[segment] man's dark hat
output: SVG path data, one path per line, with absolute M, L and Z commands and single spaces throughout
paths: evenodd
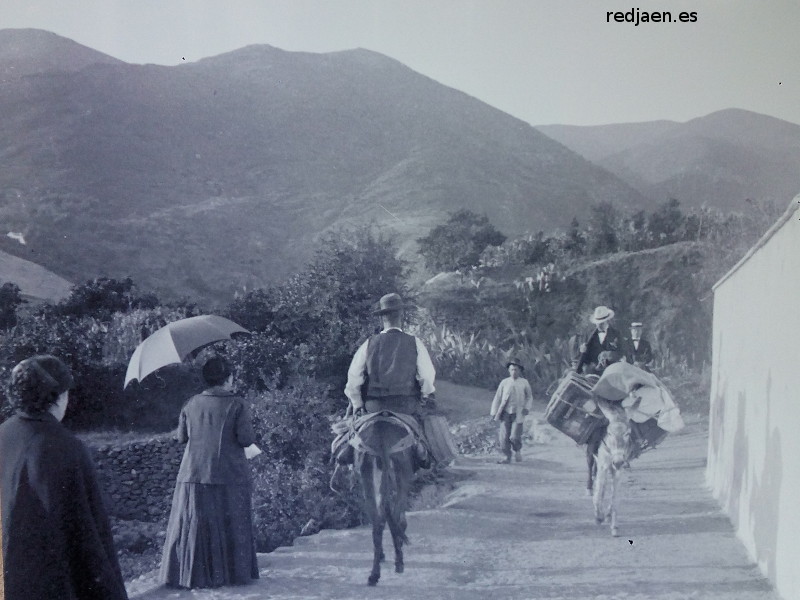
M 402 297 L 396 293 L 389 293 L 380 298 L 379 305 L 379 310 L 373 311 L 372 315 L 381 315 L 402 310 L 411 306 L 411 305 L 404 303 Z
M 517 366 L 523 371 L 525 370 L 524 367 L 519 360 L 515 358 L 511 358 L 506 364 L 506 368 L 507 370 L 509 366 L 513 365 Z

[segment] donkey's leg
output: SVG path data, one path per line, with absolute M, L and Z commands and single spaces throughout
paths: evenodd
M 380 460 L 376 457 L 368 457 L 370 467 L 367 471 L 368 478 L 365 483 L 369 490 L 364 496 L 367 502 L 368 514 L 372 523 L 373 551 L 374 550 L 372 571 L 368 579 L 368 585 L 372 586 L 376 585 L 380 577 L 380 564 L 384 557 L 382 540 L 386 517 L 383 511 L 383 500 L 381 490 L 381 482 L 383 471 Z
M 410 493 L 411 481 L 413 477 L 413 459 L 409 451 L 392 459 L 393 475 L 393 480 L 396 486 L 396 493 L 390 506 L 386 507 L 388 522 L 392 536 L 395 552 L 395 572 L 400 573 L 404 572 L 404 566 L 403 545 L 409 542 L 406 533 L 407 526 L 406 513 L 408 505 L 408 498 Z
M 588 471 L 586 490 L 587 488 L 587 495 L 591 496 L 594 488 L 594 482 L 597 471 L 596 457 L 593 452 L 590 443 L 586 447 L 587 473 Z
M 392 537 L 395 553 L 395 572 L 400 573 L 404 572 L 403 544 L 405 540 L 404 523 L 398 523 L 395 518 L 389 518 L 388 523 Z
M 593 503 L 595 515 L 595 520 L 597 524 L 603 523 L 605 519 L 605 511 L 604 506 L 608 476 L 607 466 L 603 456 L 598 456 L 596 467 L 596 479 L 594 483 Z
M 380 578 L 381 569 L 380 564 L 383 556 L 382 541 L 385 522 L 383 516 L 378 516 L 373 524 L 372 532 L 374 553 L 372 570 L 368 579 L 368 586 L 375 586 Z
M 618 469 L 613 469 L 613 472 L 610 478 L 610 483 L 611 487 L 610 492 L 610 497 L 609 512 L 611 532 L 612 536 L 616 537 L 618 536 L 616 503 L 617 495 L 617 490 L 619 483 L 620 474 Z

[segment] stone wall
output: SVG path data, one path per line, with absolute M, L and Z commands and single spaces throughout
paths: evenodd
M 177 442 L 171 434 L 164 434 L 143 439 L 115 444 L 105 444 L 90 448 L 96 466 L 100 484 L 106 495 L 106 505 L 111 516 L 122 519 L 152 522 L 166 520 L 169 514 L 175 482 L 185 446 Z

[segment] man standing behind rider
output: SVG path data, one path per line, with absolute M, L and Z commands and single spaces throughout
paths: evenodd
M 643 322 L 632 322 L 630 328 L 630 340 L 627 350 L 627 360 L 636 366 L 651 373 L 651 368 L 654 361 L 654 357 L 651 345 L 648 340 L 642 338 Z
M 410 414 L 415 414 L 434 394 L 435 370 L 427 350 L 420 340 L 414 336 L 403 332 L 402 324 L 405 305 L 400 295 L 391 292 L 380 299 L 379 309 L 372 314 L 381 316 L 382 332 L 372 336 L 359 347 L 351 361 L 345 392 L 351 403 L 354 413 L 388 411 Z

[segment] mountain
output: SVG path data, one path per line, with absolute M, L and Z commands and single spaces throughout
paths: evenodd
M 12 79 L 43 73 L 65 73 L 76 72 L 89 65 L 96 64 L 123 64 L 121 61 L 67 40 L 51 32 L 33 29 L 0 29 L 0 79 L 5 85 Z
M 657 203 L 675 197 L 687 206 L 710 205 L 726 211 L 743 209 L 746 199 L 773 202 L 783 206 L 800 191 L 800 125 L 740 109 L 727 109 L 683 123 L 665 121 L 585 127 L 556 125 L 540 126 L 539 130 L 615 174 Z
M 0 35 L 0 72 L 19 74 L 5 79 L 0 104 L 0 218 L 10 230 L 24 234 L 26 247 L 0 238 L 0 249 L 33 260 L 73 282 L 96 276 L 130 276 L 143 288 L 156 290 L 162 297 L 187 296 L 227 301 L 237 288 L 274 282 L 302 267 L 321 233 L 366 222 L 399 233 L 405 249 L 454 210 L 464 207 L 488 215 L 493 224 L 508 235 L 562 226 L 597 202 L 612 200 L 624 208 L 648 202 L 638 191 L 527 124 L 458 91 L 446 87 L 382 55 L 363 50 L 318 54 L 287 52 L 268 46 L 249 46 L 233 52 L 173 67 L 126 64 L 54 35 L 33 30 L 1 30 Z

